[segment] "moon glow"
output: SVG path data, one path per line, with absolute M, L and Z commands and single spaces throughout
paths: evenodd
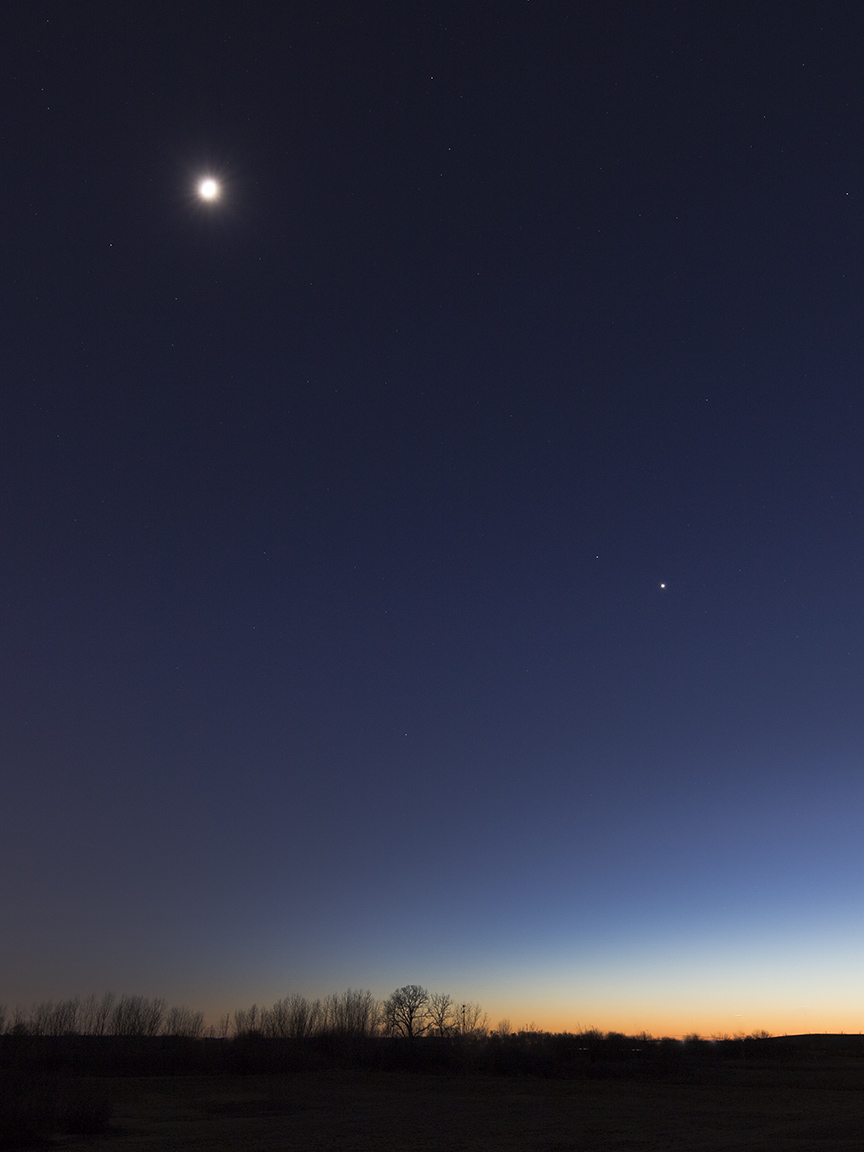
M 198 195 L 203 200 L 211 202 L 218 199 L 221 191 L 219 183 L 210 176 L 201 180 L 197 186 Z

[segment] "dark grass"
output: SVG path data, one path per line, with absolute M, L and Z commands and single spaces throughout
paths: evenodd
M 864 1147 L 864 1098 L 860 1071 L 833 1063 L 816 1077 L 808 1067 L 740 1068 L 710 1080 L 650 1080 L 622 1077 L 572 1080 L 543 1078 L 337 1069 L 306 1073 L 112 1078 L 108 1087 L 115 1093 L 115 1118 L 109 1134 L 75 1137 L 70 1146 L 81 1152 L 145 1148 L 179 1152 L 323 1152 L 340 1148 L 360 1152 L 644 1152 L 719 1152 L 730 1149 L 753 1152 L 847 1152 Z
M 133 1147 L 275 1152 L 349 1146 L 358 1150 L 425 1149 L 447 1152 L 494 1149 L 532 1150 L 705 1149 L 840 1149 L 864 1147 L 864 1045 L 861 1037 L 805 1037 L 724 1041 L 661 1041 L 594 1032 L 573 1035 L 526 1033 L 507 1037 L 401 1040 L 372 1037 L 321 1036 L 298 1042 L 249 1035 L 233 1040 L 198 1040 L 164 1037 L 0 1037 L 0 1149 L 71 1146 L 82 1151 Z
M 45 1146 L 58 1136 L 91 1136 L 109 1131 L 114 1110 L 109 1090 L 103 1083 L 84 1078 L 67 1076 L 20 1066 L 5 1068 L 0 1076 L 0 1148 L 8 1149 Z

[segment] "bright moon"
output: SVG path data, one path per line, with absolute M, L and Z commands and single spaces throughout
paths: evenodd
M 217 181 L 211 178 L 204 178 L 198 185 L 198 194 L 203 200 L 212 201 L 218 199 L 220 192 L 220 187 Z

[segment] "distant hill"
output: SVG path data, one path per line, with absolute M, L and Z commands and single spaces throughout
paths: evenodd
M 852 1051 L 864 1053 L 864 1033 L 853 1034 L 809 1033 L 810 1034 L 789 1035 L 771 1037 L 759 1042 L 776 1046 L 788 1046 L 801 1050 L 824 1051 L 838 1052 L 843 1051 Z

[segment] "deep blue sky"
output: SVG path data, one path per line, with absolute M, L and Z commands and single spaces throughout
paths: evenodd
M 481 2 L 183 3 L 10 0 L 0 15 L 3 180 L 0 184 L 0 387 L 3 393 L 0 756 L 3 783 L 1 1003 L 116 989 L 183 1000 L 214 1013 L 284 995 L 421 982 L 521 1022 L 678 1032 L 864 1027 L 859 971 L 862 931 L 864 369 L 864 10 L 857 3 Z M 222 199 L 202 205 L 194 185 L 206 173 L 223 181 Z

